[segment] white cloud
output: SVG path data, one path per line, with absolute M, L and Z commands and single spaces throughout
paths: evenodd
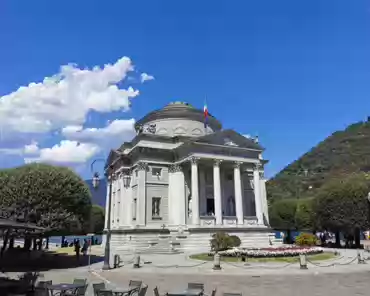
M 127 89 L 121 89 L 116 85 L 124 80 L 128 72 L 133 71 L 133 66 L 129 58 L 123 57 L 114 64 L 109 64 L 101 68 L 97 66 L 92 69 L 79 69 L 73 64 L 62 66 L 59 73 L 51 77 L 46 77 L 41 83 L 31 83 L 25 87 L 21 87 L 16 91 L 10 94 L 0 97 L 0 126 L 9 131 L 24 133 L 44 133 L 58 129 L 68 125 L 80 125 L 85 122 L 88 112 L 92 110 L 99 112 L 108 112 L 122 110 L 128 110 L 130 107 L 130 99 L 135 97 L 140 93 L 130 87 Z
M 155 79 L 154 76 L 150 75 L 146 73 L 142 73 L 141 76 L 141 82 L 144 83 L 146 81 L 154 80 Z
M 122 143 L 124 141 L 131 140 L 135 133 L 134 127 L 135 121 L 134 119 L 124 120 L 120 120 L 116 119 L 109 123 L 106 127 L 100 128 L 87 128 L 85 129 L 81 126 L 68 126 L 62 129 L 62 133 L 67 139 L 85 142 L 100 143 L 110 143 L 118 141 Z
M 70 165 L 84 163 L 100 151 L 100 149 L 97 145 L 88 143 L 82 143 L 75 141 L 64 140 L 50 148 L 43 148 L 38 150 L 38 156 L 30 158 L 25 158 L 25 163 L 34 162 L 42 162 L 57 163 L 72 164 Z
M 24 150 L 24 154 L 28 155 L 32 155 L 37 154 L 39 153 L 39 149 L 38 144 L 37 142 L 32 142 L 31 144 L 27 145 L 25 145 Z
M 0 148 L 0 153 L 6 154 L 9 155 L 33 155 L 38 154 L 39 150 L 38 144 L 39 143 L 35 142 L 30 143 L 32 144 L 26 145 L 22 148 Z

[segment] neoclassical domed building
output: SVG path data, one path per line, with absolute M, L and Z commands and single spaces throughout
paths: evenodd
M 109 209 L 109 196 L 111 196 L 111 221 L 106 221 L 106 226 L 111 222 L 111 248 L 117 252 L 122 249 L 146 249 L 168 239 L 177 248 L 187 250 L 209 248 L 210 235 L 221 230 L 239 236 L 245 246 L 268 245 L 271 232 L 269 227 L 264 173 L 264 165 L 268 162 L 262 158 L 263 149 L 256 139 L 247 138 L 233 130 L 223 130 L 220 122 L 213 115 L 208 115 L 207 125 L 204 124 L 204 112 L 184 102 L 175 102 L 146 115 L 135 124 L 137 135 L 131 142 L 125 142 L 116 150 L 111 151 L 106 164 L 112 167 L 115 176 L 111 179 L 112 185 L 112 194 L 107 194 L 106 213 Z

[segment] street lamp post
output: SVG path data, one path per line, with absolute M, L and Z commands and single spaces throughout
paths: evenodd
M 105 177 L 107 177 L 109 185 L 109 189 L 108 210 L 106 214 L 107 216 L 106 240 L 105 245 L 105 252 L 103 270 L 110 270 L 110 258 L 111 254 L 110 250 L 111 232 L 111 214 L 112 198 L 112 194 L 113 170 L 113 164 L 110 164 L 106 171 Z M 91 170 L 93 177 L 92 183 L 94 188 L 96 189 L 99 187 L 100 179 L 99 174 L 94 171 L 93 167 L 96 162 L 101 161 L 106 161 L 103 159 L 95 159 L 91 164 Z M 126 189 L 130 186 L 131 178 L 129 173 L 123 174 L 123 184 Z
M 111 228 L 111 211 L 112 189 L 112 166 L 110 165 L 107 170 L 105 175 L 108 177 L 109 187 L 108 209 L 107 213 L 107 224 L 106 233 L 105 252 L 103 270 L 109 270 L 110 268 L 110 250 Z M 95 173 L 93 168 L 95 163 L 99 161 L 101 161 L 105 162 L 105 160 L 103 159 L 95 159 L 91 164 L 91 171 L 93 174 L 92 186 L 96 189 L 99 187 L 100 179 L 99 175 L 96 171 Z

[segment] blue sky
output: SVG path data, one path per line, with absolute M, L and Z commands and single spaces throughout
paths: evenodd
M 118 145 L 117 140 L 125 140 L 132 135 L 128 129 L 129 119 L 138 119 L 153 109 L 159 108 L 172 101 L 186 101 L 201 109 L 206 95 L 210 113 L 223 122 L 224 128 L 232 128 L 243 134 L 258 135 L 266 149 L 265 158 L 271 160 L 266 169 L 268 177 L 273 175 L 333 132 L 357 121 L 366 119 L 369 114 L 370 75 L 370 3 L 366 1 L 319 0 L 295 1 L 241 1 L 86 1 L 18 1 L 2 0 L 0 4 L 0 123 L 2 128 L 0 146 L 0 167 L 20 165 L 25 160 L 53 160 L 62 153 L 70 154 L 61 158 L 64 162 L 74 167 L 85 177 L 89 176 L 90 155 L 103 158 L 111 146 Z M 101 85 L 89 75 L 84 78 L 84 88 L 75 87 L 79 69 L 91 69 L 95 66 L 103 67 L 110 62 L 125 79 L 119 80 L 111 73 L 106 85 Z M 46 100 L 43 94 L 43 84 L 33 88 L 27 87 L 31 83 L 42 83 L 45 78 L 60 73 L 60 66 L 75 63 L 65 70 L 73 76 L 66 84 L 74 86 L 62 93 L 55 91 L 59 80 L 54 76 Z M 96 94 L 104 94 L 104 98 L 110 102 L 111 110 L 105 110 L 96 100 Z M 128 71 L 127 60 L 115 63 L 124 56 L 130 57 L 135 71 Z M 106 90 L 112 83 L 121 89 L 129 91 L 120 94 L 115 88 L 114 94 Z M 139 76 L 145 72 L 156 79 L 142 83 Z M 95 107 L 81 105 L 83 94 L 90 96 L 89 102 Z M 77 137 L 77 126 L 84 131 L 84 139 Z M 131 95 L 131 109 L 127 103 Z M 118 138 L 116 130 L 123 130 Z M 17 91 L 20 86 L 26 86 L 23 90 Z M 123 100 L 121 105 L 114 98 Z M 79 98 L 74 93 L 81 91 Z M 115 127 L 109 126 L 116 120 Z

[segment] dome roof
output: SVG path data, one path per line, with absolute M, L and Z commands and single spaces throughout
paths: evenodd
M 204 121 L 204 115 L 203 110 L 197 109 L 185 102 L 181 102 L 177 101 L 178 102 L 172 102 L 167 105 L 161 109 L 153 111 L 149 113 L 145 116 L 136 122 L 135 129 L 148 123 L 153 121 L 165 119 L 185 119 L 202 122 Z M 211 128 L 215 131 L 221 129 L 222 127 L 221 123 L 214 117 L 209 113 L 208 123 Z

